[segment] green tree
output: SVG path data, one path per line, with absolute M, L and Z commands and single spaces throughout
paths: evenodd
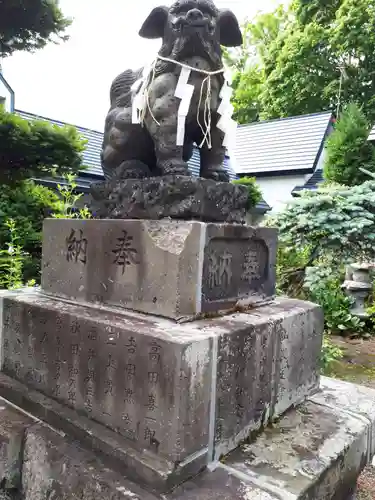
M 31 177 L 37 178 L 54 175 L 64 175 L 68 173 L 76 173 L 82 169 L 82 155 L 86 141 L 81 138 L 75 128 L 70 126 L 60 127 L 41 121 L 27 121 L 14 114 L 7 113 L 4 109 L 0 109 L 0 182 L 10 184 Z
M 0 57 L 6 57 L 19 50 L 33 51 L 42 48 L 49 42 L 53 42 L 61 40 L 66 40 L 65 32 L 67 28 L 71 23 L 70 19 L 65 18 L 58 4 L 58 0 L 0 0 Z
M 55 213 L 61 211 L 61 202 L 57 194 L 50 189 L 36 184 L 31 180 L 19 182 L 15 185 L 2 185 L 0 193 L 0 248 L 5 249 L 10 245 L 14 246 L 11 238 L 12 234 L 9 230 L 8 221 L 12 220 L 17 230 L 17 244 L 22 248 L 24 265 L 23 264 L 25 281 L 34 278 L 38 281 L 41 255 L 41 242 L 43 219 Z
M 258 121 L 261 109 L 260 97 L 265 78 L 263 67 L 263 62 L 268 52 L 268 48 L 277 37 L 280 31 L 288 19 L 288 11 L 283 6 L 279 6 L 274 12 L 259 14 L 253 21 L 245 23 L 242 30 L 244 43 L 241 47 L 227 50 L 224 53 L 225 63 L 233 70 L 233 79 L 232 86 L 234 90 L 234 95 L 232 101 L 234 108 L 234 117 L 238 122 L 243 124 Z
M 366 115 L 372 123 L 375 119 L 375 74 L 373 69 L 375 65 L 375 4 L 369 0 L 337 0 L 328 2 L 324 0 L 295 0 L 292 7 L 294 17 L 271 46 L 264 63 L 265 81 L 261 97 L 263 115 L 267 118 L 302 114 L 335 108 L 338 102 L 345 104 L 355 102 L 363 106 Z
M 265 119 L 291 116 L 328 110 L 354 102 L 362 106 L 365 114 L 372 124 L 375 120 L 375 4 L 370 0 L 295 0 L 288 10 L 279 9 L 272 13 L 260 16 L 247 23 L 244 29 L 245 45 L 240 51 L 230 51 L 226 62 L 234 69 L 234 99 L 235 115 L 241 123 L 259 117 Z
M 326 142 L 326 149 L 327 155 L 324 167 L 324 176 L 326 180 L 340 184 L 350 186 L 363 183 L 368 180 L 368 175 L 362 172 L 359 167 L 363 167 L 370 171 L 375 171 L 375 151 L 373 145 L 367 140 L 369 135 L 370 127 L 369 123 L 361 108 L 354 104 L 349 104 L 344 110 L 336 124 L 335 129 Z
M 359 185 L 351 187 L 332 184 L 321 188 L 314 192 L 308 191 L 302 192 L 300 197 L 294 200 L 286 209 L 275 216 L 270 223 L 276 225 L 279 229 L 281 243 L 286 246 L 307 249 L 309 253 L 305 260 L 307 267 L 322 259 L 327 259 L 330 255 L 334 262 L 345 261 L 353 261 L 365 259 L 375 259 L 375 181 L 371 180 Z

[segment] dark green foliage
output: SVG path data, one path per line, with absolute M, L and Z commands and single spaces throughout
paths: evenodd
M 341 287 L 344 279 L 343 267 L 333 267 L 330 262 L 321 261 L 314 267 L 308 268 L 304 285 L 308 292 L 308 298 L 312 301 L 319 304 L 323 307 L 326 331 L 330 334 L 338 334 L 356 336 L 360 335 L 364 330 L 364 322 L 357 317 L 351 314 L 350 309 L 353 301 L 345 294 Z
M 354 104 L 349 104 L 341 115 L 335 126 L 335 131 L 331 134 L 326 143 L 327 157 L 324 168 L 324 176 L 326 180 L 349 186 L 363 183 L 368 180 L 368 176 L 359 169 L 363 167 L 370 171 L 375 172 L 375 151 L 373 145 L 367 141 L 370 129 L 370 126 L 361 108 Z
M 360 185 L 352 187 L 334 185 L 322 187 L 315 192 L 305 191 L 286 208 L 269 221 L 269 225 L 279 228 L 278 281 L 278 288 L 281 293 L 319 303 L 324 308 L 326 329 L 330 333 L 339 333 L 347 335 L 364 335 L 368 333 L 363 322 L 350 313 L 351 300 L 346 296 L 341 288 L 344 278 L 346 262 L 371 261 L 375 260 L 375 181 L 368 181 Z
M 303 248 L 308 247 L 314 259 L 325 258 L 330 254 L 337 262 L 341 260 L 353 262 L 364 259 L 374 260 L 375 256 L 375 181 L 368 181 L 360 185 L 352 187 L 334 185 L 320 188 L 315 192 L 306 191 L 283 211 L 274 218 L 273 222 L 279 228 L 281 241 L 286 245 Z
M 24 262 L 24 275 L 25 281 L 34 278 L 38 281 L 39 276 L 41 252 L 41 238 L 42 226 L 44 218 L 52 214 L 61 210 L 61 203 L 58 196 L 51 190 L 47 188 L 36 184 L 32 181 L 24 181 L 15 186 L 3 185 L 0 192 L 0 248 L 7 248 L 8 244 L 12 243 L 10 239 L 11 235 L 6 221 L 13 220 L 17 230 L 18 243 L 21 247 L 25 255 Z
M 268 53 L 269 48 L 278 36 L 288 17 L 288 12 L 283 6 L 279 6 L 273 13 L 264 13 L 260 14 L 251 22 L 247 22 L 243 27 L 243 36 L 244 42 L 242 47 L 224 51 L 224 60 L 229 67 L 234 70 L 232 86 L 234 90 L 232 102 L 234 109 L 234 117 L 238 123 L 244 124 L 256 121 L 258 120 L 261 112 L 261 102 L 260 98 L 264 82 L 264 61 Z
M 58 5 L 58 0 L 0 0 L 0 57 L 10 56 L 13 52 L 21 50 L 31 51 L 42 48 L 49 42 L 64 40 L 68 37 L 63 35 L 67 27 L 71 24 L 70 20 L 64 17 Z
M 259 187 L 256 183 L 256 179 L 251 177 L 243 177 L 232 181 L 233 184 L 243 185 L 248 188 L 248 202 L 247 209 L 250 210 L 258 204 L 262 199 L 262 195 L 261 191 Z
M 336 109 L 339 101 L 342 106 L 354 101 L 362 106 L 365 114 L 372 125 L 375 121 L 375 3 L 369 0 L 295 0 L 288 11 L 280 8 L 273 13 L 259 16 L 244 26 L 245 44 L 241 52 L 230 52 L 226 62 L 235 70 L 235 87 L 234 104 L 236 116 L 241 122 L 253 120 L 259 115 L 261 119 L 285 117 Z M 341 67 L 345 68 L 345 77 L 341 80 Z M 339 99 L 340 79 L 341 89 Z
M 82 153 L 85 146 L 85 141 L 81 139 L 77 131 L 74 127 L 67 126 L 62 128 L 42 121 L 27 121 L 16 115 L 8 113 L 0 108 L 0 183 L 13 183 L 31 177 L 41 178 L 54 173 L 61 176 L 68 172 L 75 173 L 82 169 Z

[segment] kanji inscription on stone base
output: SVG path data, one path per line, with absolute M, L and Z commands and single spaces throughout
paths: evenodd
M 124 320 L 123 316 L 112 315 L 110 325 L 104 316 L 84 308 L 79 309 L 80 315 L 76 314 L 77 306 L 65 306 L 62 314 L 60 302 L 45 298 L 48 307 L 41 306 L 39 302 L 32 304 L 15 303 L 9 308 L 5 300 L 3 333 L 4 337 L 4 371 L 31 387 L 63 403 L 112 429 L 131 441 L 137 450 L 148 449 L 163 456 L 175 456 L 177 461 L 201 449 L 207 438 L 207 428 L 202 427 L 202 418 L 208 411 L 208 395 L 192 396 L 196 389 L 191 379 L 198 375 L 197 369 L 192 375 L 187 368 L 183 368 L 187 375 L 186 391 L 179 405 L 170 402 L 179 400 L 181 364 L 184 346 L 174 346 L 170 343 L 147 335 L 151 327 L 146 325 L 141 335 L 134 331 L 134 323 Z M 192 417 L 188 439 L 184 434 L 186 407 L 188 403 Z M 207 369 L 202 365 L 198 371 Z M 207 385 L 201 390 L 208 391 Z
M 213 238 L 209 243 L 205 251 L 205 258 L 203 270 L 203 293 L 204 301 L 209 302 L 220 300 L 239 298 L 245 297 L 251 288 L 254 292 L 259 291 L 267 280 L 270 272 L 269 259 L 269 250 L 266 244 L 262 241 L 242 239 L 217 239 Z
M 177 319 L 197 315 L 201 313 L 233 307 L 239 299 L 249 297 L 263 299 L 274 295 L 277 231 L 267 228 L 254 228 L 238 225 L 166 220 L 156 221 L 128 220 L 73 220 L 52 219 L 45 221 L 44 234 L 42 287 L 46 292 L 71 299 L 108 304 Z

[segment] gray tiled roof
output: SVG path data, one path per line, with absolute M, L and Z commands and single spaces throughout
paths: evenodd
M 292 195 L 298 195 L 301 191 L 306 190 L 314 191 L 318 189 L 320 183 L 324 182 L 323 172 L 322 169 L 317 169 L 304 185 L 295 187 L 292 192 Z
M 238 126 L 236 144 L 233 151 L 235 160 L 234 168 L 237 174 L 248 174 L 252 175 L 272 173 L 276 174 L 289 171 L 307 172 L 315 169 L 328 130 L 331 122 L 332 112 L 323 112 L 314 114 L 253 123 L 248 125 Z
M 90 175 L 95 176 L 103 177 L 103 172 L 102 172 L 100 156 L 103 138 L 103 133 L 73 125 L 75 127 L 83 138 L 87 139 L 87 145 L 83 155 L 83 165 L 87 166 L 87 170 L 84 172 Z M 66 123 L 22 111 L 16 110 L 15 112 L 24 119 L 31 120 L 39 119 L 58 126 L 63 126 L 67 125 Z
M 84 176 L 78 178 L 77 181 L 79 187 L 86 188 L 88 189 L 90 184 L 90 177 L 93 176 L 103 178 L 100 155 L 103 141 L 103 133 L 96 131 L 80 127 L 73 125 L 83 137 L 89 141 L 83 154 L 83 165 L 88 167 L 83 173 Z M 59 126 L 63 126 L 68 124 L 58 121 L 22 111 L 16 110 L 15 112 L 23 118 L 28 120 L 39 119 Z M 193 156 L 189 162 L 190 169 L 193 175 L 199 176 L 200 164 L 199 149 L 194 149 Z M 229 158 L 226 158 L 224 162 L 224 167 L 229 173 L 231 180 L 235 179 L 237 177 L 230 164 Z

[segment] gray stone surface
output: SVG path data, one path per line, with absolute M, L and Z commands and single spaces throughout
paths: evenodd
M 3 308 L 3 371 L 29 387 L 38 390 L 111 429 L 126 440 L 123 461 L 132 449 L 136 454 L 133 461 L 143 461 L 145 457 L 153 457 L 161 481 L 168 476 L 167 470 L 176 467 L 175 474 L 195 473 L 210 459 L 233 448 L 252 431 L 279 414 L 278 398 L 286 393 L 289 406 L 297 403 L 317 389 L 319 380 L 318 365 L 323 324 L 320 309 L 311 303 L 285 300 L 252 311 L 181 324 L 166 319 L 129 312 L 123 314 L 109 308 L 80 306 L 32 292 L 29 296 L 23 293 L 5 298 Z M 289 337 L 288 328 L 291 323 L 303 325 L 300 340 L 293 334 Z M 300 349 L 310 352 L 301 371 L 295 369 L 294 362 L 300 363 Z M 158 482 L 149 473 L 150 467 L 144 466 L 144 482 Z
M 245 334 L 235 322 L 243 320 L 241 316 L 233 317 L 231 333 L 219 335 L 218 352 L 216 434 L 215 458 L 233 448 L 250 434 L 280 415 L 293 405 L 302 401 L 308 395 L 313 393 L 319 387 L 319 361 L 322 339 L 323 317 L 322 311 L 315 305 L 304 302 L 288 300 L 254 310 L 251 315 L 251 326 Z
M 128 469 L 115 470 L 108 454 L 103 454 L 81 447 L 67 435 L 37 423 L 26 426 L 19 461 L 22 474 L 22 486 L 7 492 L 0 490 L 0 498 L 6 500 L 118 500 L 122 499 L 139 500 L 315 500 L 345 500 L 354 487 L 360 471 L 370 461 L 374 452 L 372 434 L 375 421 L 375 391 L 350 384 L 323 378 L 321 391 L 306 402 L 291 410 L 272 426 L 264 430 L 252 443 L 244 444 L 220 462 L 214 462 L 202 473 L 169 492 L 160 494 L 150 493 L 136 484 Z M 5 412 L 0 412 L 0 428 L 7 427 L 12 414 L 18 419 L 20 414 L 4 401 Z M 45 397 L 44 404 L 46 418 L 55 403 L 49 404 Z M 16 426 L 9 428 L 8 435 L 18 435 L 19 431 Z M 0 374 L 0 387 L 4 387 L 4 380 L 9 377 Z M 92 422 L 94 433 L 96 423 Z
M 131 478 L 138 483 L 156 491 L 164 491 L 169 490 L 183 481 L 195 475 L 206 466 L 207 459 L 206 454 L 192 456 L 187 463 L 174 464 L 146 450 L 139 452 L 134 449 L 126 438 L 91 419 L 86 417 L 65 405 L 56 401 L 0 372 L 0 395 L 14 404 L 32 414 L 81 444 L 104 458 L 109 466 Z
M 115 220 L 77 220 L 47 219 L 44 226 L 42 289 L 46 292 L 71 299 L 108 304 L 178 319 L 220 310 L 233 308 L 239 300 L 260 301 L 273 295 L 275 290 L 275 268 L 277 244 L 277 231 L 269 228 L 253 228 L 246 226 L 165 220 L 161 221 Z
M 226 182 L 216 182 L 212 180 L 192 177 L 169 176 L 165 177 L 154 177 L 146 179 L 133 179 L 119 180 L 115 178 L 110 181 L 95 184 L 90 188 L 94 200 L 92 208 L 95 215 L 101 218 L 116 219 L 149 219 L 156 220 L 169 217 L 173 219 L 186 220 L 196 220 L 210 222 L 233 222 L 240 223 L 244 221 L 249 203 L 247 187 Z
M 375 423 L 375 391 L 334 380 L 323 379 L 321 392 L 312 397 L 309 401 L 288 412 L 279 421 L 259 435 L 254 442 L 243 445 L 226 459 L 224 467 L 233 474 L 244 478 L 248 477 L 253 483 L 276 495 L 282 500 L 340 500 L 346 497 L 355 486 L 356 480 L 364 466 L 369 463 L 375 451 L 373 437 L 373 427 Z
M 12 490 L 20 487 L 21 481 L 23 442 L 26 429 L 35 423 L 33 419 L 13 408 L 4 400 L 0 397 L 0 485 L 6 490 Z
M 156 497 L 141 488 L 121 475 L 111 470 L 93 454 L 81 449 L 70 441 L 68 437 L 62 436 L 42 425 L 37 425 L 27 431 L 25 442 L 22 484 L 23 500 L 140 500 L 156 500 Z
M 243 479 L 242 477 L 237 477 L 230 473 L 219 465 L 215 470 L 211 472 L 207 470 L 203 474 L 188 482 L 183 484 L 180 488 L 176 489 L 173 493 L 166 496 L 167 500 L 213 500 L 231 500 L 235 499 L 246 500 L 280 500 L 280 497 L 274 495 L 258 487 L 251 483 L 250 478 Z

